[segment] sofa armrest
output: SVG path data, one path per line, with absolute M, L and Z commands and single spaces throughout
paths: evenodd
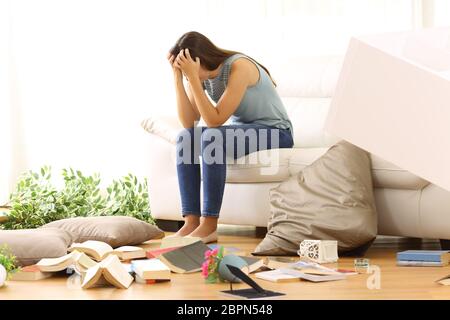
M 155 135 L 160 137 L 172 144 L 176 144 L 176 138 L 179 133 L 183 128 L 178 119 L 177 116 L 171 115 L 161 115 L 157 116 L 153 116 L 146 119 L 141 122 L 141 126 L 148 132 Z

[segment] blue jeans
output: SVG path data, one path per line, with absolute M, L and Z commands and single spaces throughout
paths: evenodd
M 256 151 L 280 148 L 292 148 L 293 140 L 290 130 L 255 124 L 245 124 L 216 127 L 218 128 L 198 127 L 181 130 L 177 138 L 177 171 L 182 208 L 182 215 L 193 215 L 213 217 L 219 216 L 224 191 L 226 176 L 226 159 L 236 159 Z M 203 200 L 202 211 L 200 202 L 201 182 L 201 171 L 203 176 Z M 201 154 L 201 161 L 198 160 Z

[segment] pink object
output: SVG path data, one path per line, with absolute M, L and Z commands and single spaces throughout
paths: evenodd
M 212 250 L 209 250 L 205 251 L 205 259 L 208 259 L 212 254 Z
M 352 38 L 349 45 L 325 125 L 325 131 L 348 141 L 404 169 L 450 191 L 450 28 L 438 28 L 409 32 L 401 32 Z
M 206 278 L 208 275 L 208 271 L 209 265 L 208 261 L 205 261 L 202 265 L 202 276 Z

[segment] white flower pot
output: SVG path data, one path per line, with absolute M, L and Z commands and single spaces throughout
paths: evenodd
M 0 289 L 4 285 L 6 281 L 7 275 L 6 269 L 2 266 L 4 265 L 0 265 Z

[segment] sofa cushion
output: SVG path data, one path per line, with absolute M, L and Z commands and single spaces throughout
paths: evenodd
M 429 185 L 430 182 L 407 171 L 373 154 L 370 154 L 372 166 L 372 174 L 374 187 L 379 188 L 397 189 L 420 190 Z
M 238 159 L 231 163 L 232 159 L 228 159 L 226 181 L 229 183 L 248 183 L 271 182 L 279 182 L 289 178 L 289 159 L 294 149 L 288 148 L 290 149 L 276 149 L 259 151 Z
M 265 60 L 270 67 L 271 74 L 273 74 L 277 82 L 277 90 L 281 97 L 316 97 L 320 98 L 333 96 L 344 58 L 343 56 L 337 55 L 307 56 L 293 55 L 281 59 L 277 58 L 272 60 L 270 56 Z
M 55 258 L 60 257 L 66 254 L 68 248 L 72 243 L 74 239 L 73 235 L 67 231 L 55 228 L 49 228 L 43 229 L 40 228 L 36 229 L 8 230 L 0 230 L 0 246 L 6 245 L 16 257 L 19 265 L 22 266 L 26 266 L 34 264 L 43 258 Z
M 402 169 L 395 165 L 373 154 L 370 154 L 373 185 L 376 188 L 400 189 L 419 190 L 427 186 L 429 182 L 413 174 L 406 170 Z M 291 154 L 289 161 L 289 175 L 295 175 L 309 165 L 327 151 L 329 148 L 310 148 L 306 149 L 296 149 Z
M 263 255 L 277 255 L 294 254 L 298 251 L 300 242 L 307 239 L 320 240 L 337 240 L 340 252 L 345 252 L 366 246 L 377 236 L 377 218 L 372 183 L 370 158 L 367 152 L 343 140 L 329 149 L 326 154 L 321 157 L 296 175 L 285 181 L 270 191 L 271 215 L 268 225 L 268 232 L 265 238 L 256 248 L 254 254 Z
M 165 234 L 158 227 L 132 217 L 124 216 L 100 216 L 98 217 L 78 217 L 59 220 L 46 224 L 40 228 L 57 228 L 68 231 L 74 235 L 74 242 L 80 243 L 89 240 L 104 241 L 114 248 L 129 245 L 137 245 L 149 240 L 162 238 Z
M 295 175 L 327 152 L 328 147 L 321 147 L 317 148 L 303 148 L 281 149 L 279 161 L 273 161 L 277 158 L 268 158 L 272 161 L 265 161 L 261 154 L 262 151 L 256 153 L 256 159 L 262 161 L 262 163 L 248 160 L 252 155 L 245 156 L 241 160 L 246 162 L 241 164 L 237 163 L 228 165 L 227 178 L 227 183 L 253 183 L 280 182 L 285 180 L 291 176 Z M 370 154 L 373 185 L 376 188 L 420 190 L 429 185 L 429 182 L 375 155 Z M 271 157 L 275 157 L 277 150 L 270 150 Z
M 330 105 L 331 101 L 331 98 L 310 98 L 286 97 L 281 99 L 286 108 L 287 113 L 293 125 L 294 131 L 294 147 L 299 148 L 324 147 L 329 147 L 339 141 L 340 139 L 325 132 L 323 129 Z
M 146 131 L 157 136 L 158 136 L 172 144 L 176 144 L 176 140 L 179 133 L 183 128 L 180 123 L 177 117 L 173 116 L 156 115 L 150 117 L 146 119 L 141 122 L 141 127 Z

